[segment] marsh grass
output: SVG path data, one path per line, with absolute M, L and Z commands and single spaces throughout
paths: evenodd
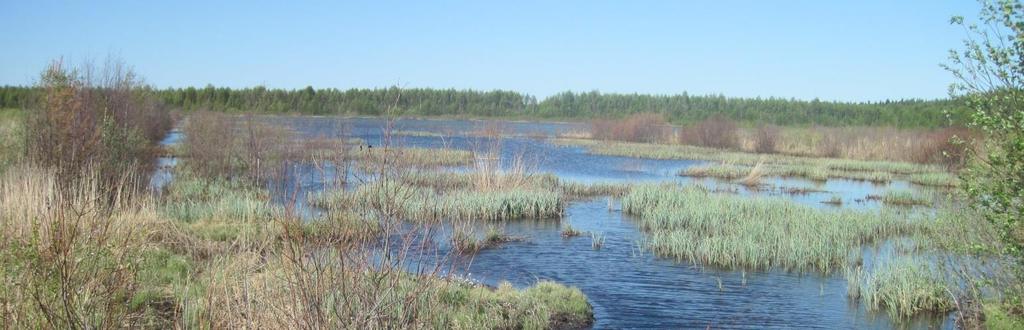
M 839 178 L 884 183 L 897 179 L 910 180 L 915 177 L 918 184 L 943 186 L 949 184 L 950 176 L 942 166 L 888 161 L 872 161 L 832 158 L 824 158 L 793 156 L 777 154 L 757 154 L 681 145 L 620 142 L 608 142 L 600 143 L 590 140 L 568 139 L 558 139 L 556 143 L 584 146 L 594 154 L 658 159 L 707 160 L 721 163 L 693 167 L 680 171 L 679 175 L 702 177 L 714 177 L 726 179 L 737 179 L 745 176 L 760 162 L 764 163 L 763 167 L 764 176 L 793 177 L 801 177 L 822 182 L 830 178 Z
M 885 192 L 881 197 L 881 201 L 886 204 L 903 206 L 924 205 L 931 205 L 932 201 L 928 198 L 920 195 L 910 190 L 902 189 L 892 189 Z
M 960 185 L 959 179 L 956 175 L 948 173 L 938 172 L 933 173 L 923 173 L 911 174 L 908 178 L 909 182 L 925 186 L 946 187 L 956 187 Z
M 464 222 L 454 226 L 451 238 L 453 246 L 459 253 L 466 254 L 473 254 L 485 249 L 493 248 L 501 244 L 511 242 L 524 240 L 520 237 L 516 237 L 506 234 L 501 227 L 494 225 L 489 225 L 482 237 L 478 236 L 473 229 L 472 223 Z
M 453 149 L 435 149 L 411 147 L 404 148 L 394 147 L 384 148 L 380 147 L 372 148 L 358 148 L 355 152 L 354 157 L 358 160 L 360 165 L 371 169 L 379 165 L 383 162 L 392 162 L 391 166 L 406 167 L 427 167 L 460 166 L 472 164 L 475 158 L 473 152 L 465 150 Z
M 591 239 L 592 247 L 594 250 L 598 250 L 602 248 L 604 244 L 606 236 L 602 233 L 595 232 L 591 232 Z
M 946 312 L 951 310 L 955 307 L 951 291 L 947 288 L 948 284 L 941 272 L 935 270 L 930 263 L 910 258 L 899 258 L 885 263 L 868 274 L 860 285 L 864 302 L 869 310 L 885 310 L 893 319 L 905 319 L 922 312 Z
M 915 228 L 911 221 L 902 216 L 886 211 L 879 213 L 859 212 L 844 210 L 827 211 L 799 205 L 789 200 L 773 198 L 753 198 L 712 193 L 698 187 L 681 187 L 670 185 L 647 185 L 636 187 L 622 199 L 623 212 L 637 216 L 639 227 L 648 234 L 649 249 L 659 255 L 706 265 L 732 268 L 830 272 L 850 261 L 851 254 L 863 244 L 910 232 Z
M 583 232 L 575 228 L 570 224 L 567 224 L 562 228 L 561 233 L 561 237 L 564 238 L 570 238 L 580 236 L 584 233 Z

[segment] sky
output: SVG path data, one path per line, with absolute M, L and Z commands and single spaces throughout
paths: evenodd
M 126 61 L 154 87 L 207 86 L 292 88 L 369 88 L 390 86 L 522 91 L 541 98 L 566 90 L 659 94 L 721 94 L 739 97 L 774 97 L 852 101 L 945 97 L 953 77 L 939 66 L 966 35 L 962 28 L 948 24 L 951 16 L 977 17 L 979 5 L 972 1 L 508 1 L 368 1 L 364 2 L 218 1 L 0 1 L 0 85 L 31 85 L 49 62 L 60 57 L 70 63 L 101 62 L 110 55 Z

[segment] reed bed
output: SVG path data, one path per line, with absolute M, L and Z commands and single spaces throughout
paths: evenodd
M 935 180 L 948 173 L 942 166 L 888 161 L 871 161 L 831 158 L 806 157 L 775 154 L 761 154 L 731 151 L 682 145 L 599 141 L 572 139 L 558 139 L 556 143 L 582 146 L 596 154 L 656 159 L 702 160 L 719 162 L 722 164 L 693 167 L 678 174 L 690 176 L 705 176 L 729 179 L 741 178 L 750 172 L 751 167 L 763 161 L 765 176 L 800 177 L 821 181 L 831 178 L 841 178 L 882 183 L 901 178 L 909 180 L 915 176 L 919 178 L 917 184 L 945 186 L 949 180 Z
M 627 183 L 598 182 L 594 183 L 582 183 L 560 179 L 555 175 L 547 173 L 525 175 L 514 173 L 496 173 L 490 174 L 491 178 L 485 180 L 479 179 L 483 174 L 475 172 L 419 171 L 412 171 L 401 174 L 399 180 L 404 183 L 413 186 L 433 189 L 440 192 L 460 190 L 481 190 L 509 188 L 516 188 L 560 192 L 564 199 L 585 198 L 600 196 L 622 196 L 632 188 L 633 184 Z M 482 181 L 493 183 L 490 187 L 479 187 Z
M 406 148 L 375 148 L 366 147 L 355 150 L 355 157 L 361 160 L 360 165 L 365 167 L 367 166 L 371 168 L 385 161 L 400 166 L 425 167 L 456 166 L 471 165 L 475 159 L 473 152 L 465 150 L 453 149 L 436 149 L 412 147 Z
M 955 187 L 959 186 L 960 182 L 959 178 L 955 175 L 950 173 L 936 172 L 934 173 L 922 173 L 912 174 L 908 176 L 908 181 L 919 185 L 941 187 Z
M 889 205 L 909 206 L 918 205 L 931 205 L 932 201 L 928 198 L 920 195 L 910 190 L 902 189 L 893 189 L 885 192 L 881 198 L 882 202 Z
M 873 213 L 842 210 L 826 211 L 800 205 L 788 200 L 773 198 L 754 198 L 712 193 L 695 186 L 681 187 L 670 185 L 647 185 L 636 187 L 622 199 L 623 212 L 637 216 L 639 226 L 647 233 L 649 249 L 659 255 L 711 266 L 750 269 L 782 269 L 796 271 L 816 271 L 827 273 L 850 262 L 852 253 L 866 243 L 910 232 L 916 228 L 913 222 L 890 212 Z
M 922 312 L 933 312 L 940 313 L 952 310 L 955 306 L 952 295 L 944 276 L 927 262 L 911 258 L 903 257 L 888 262 L 875 269 L 864 277 L 860 290 L 865 304 L 869 310 L 885 310 L 893 319 L 905 319 Z
M 514 189 L 495 191 L 458 190 L 445 193 L 438 193 L 431 189 L 413 186 L 395 182 L 371 182 L 351 192 L 331 192 L 313 197 L 316 204 L 323 207 L 335 207 L 339 205 L 351 205 L 366 206 L 379 205 L 389 200 L 396 203 L 395 210 L 388 210 L 407 220 L 420 221 L 446 220 L 451 221 L 496 221 L 526 219 L 547 219 L 560 217 L 564 209 L 562 196 L 556 192 L 526 189 Z
M 893 175 L 885 172 L 874 172 L 852 171 L 832 170 L 825 166 L 817 166 L 813 167 L 792 165 L 769 165 L 765 164 L 760 167 L 761 176 L 774 177 L 797 177 L 820 181 L 825 181 L 830 178 L 836 178 L 877 183 L 887 183 L 893 180 Z M 711 177 L 729 180 L 740 179 L 749 175 L 757 166 L 738 165 L 725 163 L 713 164 L 694 166 L 680 170 L 677 174 L 681 176 L 700 177 Z

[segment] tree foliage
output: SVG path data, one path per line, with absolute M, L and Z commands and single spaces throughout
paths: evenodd
M 974 164 L 961 173 L 965 180 L 964 188 L 973 201 L 972 205 L 981 211 L 987 219 L 999 227 L 1001 235 L 1011 253 L 1017 256 L 1024 256 L 1024 226 L 1021 221 L 1024 214 L 1024 21 L 1024 7 L 1018 0 L 1001 0 L 996 2 L 983 1 L 979 24 L 967 24 L 962 17 L 954 17 L 951 22 L 965 27 L 967 34 L 962 50 L 950 52 L 950 64 L 945 67 L 958 79 L 951 87 L 951 93 L 966 100 L 968 106 L 967 121 L 968 125 L 985 135 L 985 147 L 973 155 Z
M 743 123 L 790 125 L 929 127 L 947 126 L 949 122 L 943 113 L 960 114 L 956 110 L 959 103 L 953 100 L 889 100 L 878 102 L 839 102 L 774 98 L 738 98 L 715 95 L 694 96 L 686 93 L 675 95 L 615 94 L 593 92 L 562 92 L 539 101 L 536 97 L 518 92 L 501 90 L 487 91 L 418 88 L 402 90 L 402 97 L 397 108 L 402 115 L 586 120 L 591 119 L 617 119 L 643 113 L 658 114 L 671 123 L 687 124 L 718 116 Z M 396 88 L 342 90 L 305 88 L 290 90 L 260 87 L 237 89 L 207 86 L 202 88 L 173 88 L 154 91 L 167 105 L 186 110 L 208 110 L 230 112 L 294 113 L 321 115 L 338 114 L 361 115 L 380 115 L 387 107 Z M 33 88 L 15 87 L 1 87 L 0 92 L 0 107 L 19 107 L 35 95 Z

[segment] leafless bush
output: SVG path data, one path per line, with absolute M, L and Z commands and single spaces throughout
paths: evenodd
M 119 176 L 132 169 L 138 177 L 148 175 L 155 160 L 156 150 L 155 145 L 172 126 L 170 114 L 158 104 L 131 69 L 122 62 L 110 59 L 99 72 L 90 64 L 77 68 L 65 66 L 62 61 L 56 60 L 42 74 L 39 86 L 43 94 L 38 103 L 34 105 L 26 129 L 26 140 L 29 160 L 44 167 L 57 168 L 57 174 L 67 181 L 77 181 L 86 168 L 95 168 L 100 175 L 105 189 L 113 191 L 121 188 L 110 186 L 119 182 Z
M 185 140 L 183 144 L 185 155 L 189 160 L 187 163 L 196 173 L 206 177 L 229 177 L 237 175 L 245 175 L 251 179 L 266 178 L 277 174 L 283 164 L 289 161 L 300 160 L 311 156 L 304 151 L 311 151 L 310 146 L 299 145 L 292 132 L 284 128 L 261 122 L 252 116 L 236 117 L 218 112 L 198 111 L 189 116 L 184 126 Z
M 773 125 L 762 125 L 757 128 L 757 130 L 754 141 L 754 147 L 756 152 L 761 153 L 774 153 L 776 150 L 776 144 L 778 143 L 779 135 L 779 128 Z
M 967 153 L 969 149 L 974 147 L 973 143 L 976 138 L 974 134 L 967 129 L 962 127 L 948 127 L 939 130 L 923 133 L 919 140 L 921 145 L 913 149 L 909 153 L 911 161 L 921 163 L 934 163 L 941 164 L 951 170 L 956 170 L 965 165 Z
M 662 115 L 653 113 L 638 113 L 623 119 L 607 119 L 595 120 L 591 122 L 590 136 L 596 139 L 641 142 L 659 142 L 664 141 L 666 136 L 670 136 L 671 128 L 664 119 Z
M 679 142 L 683 144 L 724 149 L 733 149 L 738 148 L 739 143 L 738 134 L 738 127 L 736 123 L 720 115 L 716 115 L 688 127 L 683 128 L 678 135 Z
M 221 113 L 201 110 L 190 115 L 186 120 L 183 130 L 185 137 L 183 145 L 188 166 L 196 173 L 206 177 L 227 176 L 234 172 L 235 164 L 237 156 L 235 147 L 236 143 L 236 124 L 228 115 Z

